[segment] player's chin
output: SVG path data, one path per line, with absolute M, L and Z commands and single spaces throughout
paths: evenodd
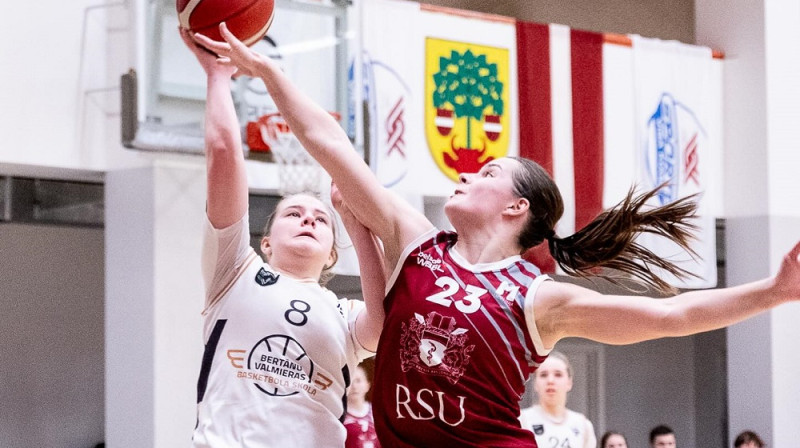
M 304 256 L 313 257 L 324 252 L 324 250 L 321 243 L 315 239 L 308 237 L 298 237 L 300 238 L 295 238 L 288 244 L 294 251 L 298 252 Z
M 463 201 L 463 195 L 459 194 L 453 194 L 445 201 L 444 206 L 445 212 L 449 209 L 454 209 L 458 208 Z

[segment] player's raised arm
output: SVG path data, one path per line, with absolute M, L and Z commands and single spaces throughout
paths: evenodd
M 293 84 L 274 61 L 250 49 L 236 39 L 222 23 L 219 30 L 227 42 L 216 42 L 199 35 L 195 36 L 200 44 L 221 56 L 221 63 L 235 65 L 243 75 L 260 77 L 264 82 L 273 100 L 289 126 L 309 153 L 322 165 L 335 181 L 356 217 L 383 241 L 390 264 L 398 259 L 405 246 L 422 233 L 433 227 L 426 217 L 415 210 L 405 201 L 382 187 L 369 168 L 354 150 L 348 137 L 337 121 L 326 111 L 316 104 Z
M 210 221 L 215 228 L 224 228 L 236 222 L 244 216 L 248 205 L 248 188 L 239 125 L 230 91 L 230 80 L 236 68 L 216 63 L 217 57 L 197 45 L 186 29 L 180 29 L 181 36 L 187 46 L 197 58 L 207 75 L 207 99 L 205 113 L 205 146 L 207 170 L 207 213 Z
M 777 276 L 729 288 L 692 291 L 668 298 L 658 299 L 644 297 L 605 295 L 577 286 L 559 282 L 544 282 L 537 291 L 534 309 L 537 324 L 545 346 L 551 347 L 559 340 L 566 337 L 580 337 L 611 344 L 628 344 L 663 337 L 685 336 L 729 326 L 786 302 L 800 300 L 800 242 L 784 258 Z
M 356 325 L 356 335 L 360 343 L 368 350 L 375 352 L 383 327 L 385 315 L 383 306 L 386 284 L 383 251 L 379 243 L 371 232 L 357 220 L 343 200 L 335 184 L 331 187 L 331 201 L 339 214 L 356 251 L 359 266 L 362 292 L 367 312 L 359 316 Z

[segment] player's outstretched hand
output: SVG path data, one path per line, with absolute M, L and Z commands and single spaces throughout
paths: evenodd
M 195 34 L 194 37 L 197 42 L 204 47 L 215 54 L 219 55 L 217 63 L 238 68 L 238 74 L 254 77 L 260 77 L 260 67 L 269 62 L 268 57 L 257 52 L 248 47 L 232 34 L 223 21 L 219 26 L 220 33 L 226 41 L 223 42 L 215 41 L 201 34 Z
M 198 44 L 193 38 L 189 31 L 179 26 L 179 32 L 182 39 L 191 52 L 194 54 L 207 75 L 218 73 L 229 77 L 233 75 L 237 70 L 235 66 L 226 65 L 222 65 L 217 62 L 218 57 Z
M 785 301 L 800 301 L 800 242 L 798 242 L 790 252 L 784 256 L 780 267 L 778 273 L 775 278 L 773 287 L 776 293 Z

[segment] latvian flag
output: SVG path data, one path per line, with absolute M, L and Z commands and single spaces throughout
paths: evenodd
M 565 212 L 556 230 L 559 236 L 568 236 L 587 224 L 603 210 L 620 202 L 628 188 L 636 184 L 642 191 L 656 185 L 644 172 L 653 159 L 647 155 L 648 133 L 664 99 L 643 97 L 637 78 L 652 76 L 642 72 L 633 48 L 604 43 L 604 34 L 570 29 L 560 25 L 547 25 L 518 21 L 516 25 L 519 97 L 520 155 L 537 161 L 555 178 L 565 202 Z M 695 288 L 715 286 L 716 282 L 715 242 L 713 238 L 714 220 L 710 213 L 704 217 L 698 251 L 704 260 L 693 260 L 685 253 L 666 252 L 653 247 L 661 245 L 662 241 L 647 241 L 647 246 L 702 277 L 683 282 L 666 277 L 674 286 Z M 709 172 L 712 164 L 700 157 L 698 171 L 698 147 L 708 146 L 707 132 L 701 144 L 687 129 L 685 139 L 675 139 L 674 144 L 685 146 L 686 160 L 675 161 L 675 171 L 694 164 L 695 168 L 682 174 L 685 180 L 699 185 L 698 173 Z M 555 271 L 555 264 L 549 254 L 545 243 L 525 254 L 546 273 Z M 648 61 L 657 71 L 659 65 Z

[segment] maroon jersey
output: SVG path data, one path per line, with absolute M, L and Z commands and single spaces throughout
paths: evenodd
M 536 287 L 546 278 L 535 266 L 519 257 L 513 257 L 494 263 L 471 265 L 452 249 L 458 235 L 448 232 L 430 233 L 420 238 L 406 250 L 390 280 L 391 288 L 385 300 L 386 321 L 377 352 L 373 404 L 377 432 L 383 447 L 537 447 L 530 431 L 521 428 L 518 418 L 520 411 L 519 404 L 528 377 L 546 357 L 532 318 L 532 302 Z
M 381 446 L 378 440 L 373 419 L 372 412 L 370 407 L 366 415 L 360 416 L 355 415 L 348 411 L 343 422 L 347 432 L 347 436 L 345 444 L 345 448 L 380 448 Z

